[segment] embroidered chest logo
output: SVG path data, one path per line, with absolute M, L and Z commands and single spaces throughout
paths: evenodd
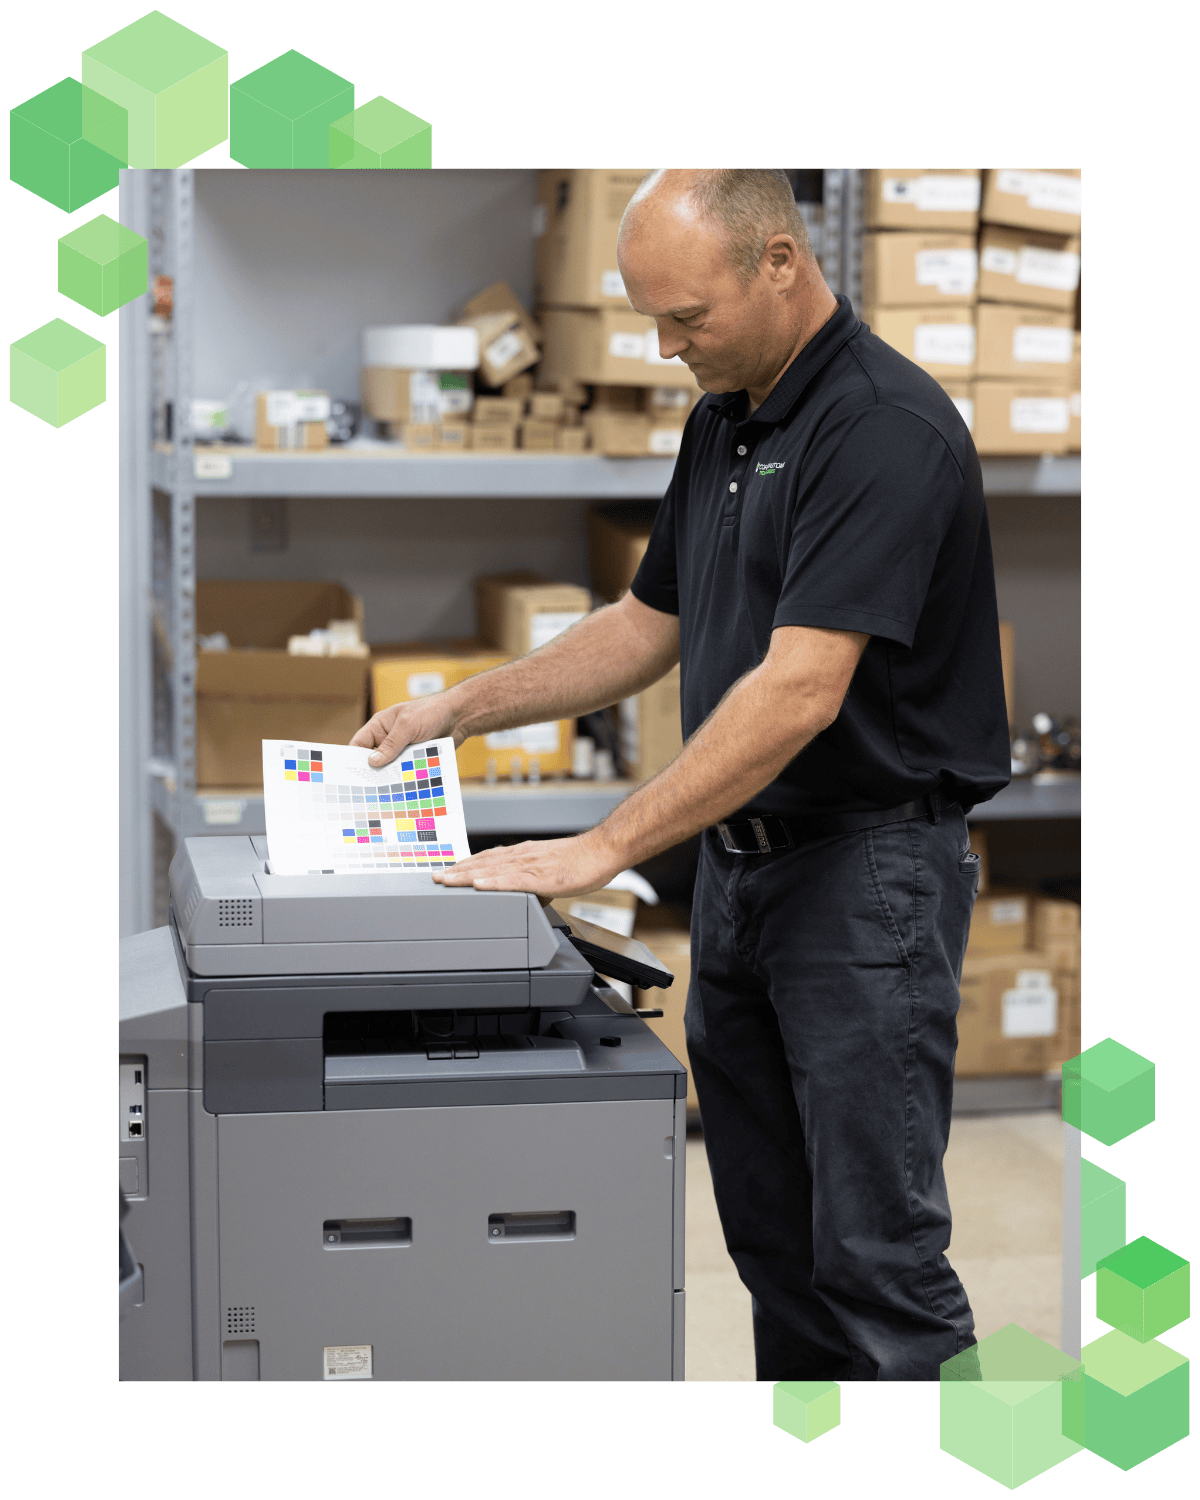
M 773 463 L 757 463 L 755 471 L 757 475 L 766 476 L 770 476 L 785 466 L 785 462 L 777 462 Z

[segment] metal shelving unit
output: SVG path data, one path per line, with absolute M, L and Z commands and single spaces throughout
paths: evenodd
M 131 932 L 165 920 L 166 866 L 176 838 L 203 832 L 263 831 L 262 795 L 197 789 L 195 779 L 195 543 L 197 504 L 212 496 L 309 496 L 422 498 L 521 497 L 657 499 L 670 481 L 672 460 L 535 454 L 415 454 L 369 439 L 319 453 L 263 453 L 230 445 L 196 446 L 190 428 L 194 318 L 193 235 L 194 172 L 183 170 L 121 173 L 120 219 L 150 241 L 150 274 L 173 278 L 174 307 L 169 321 L 152 319 L 144 298 L 120 310 L 122 439 L 121 538 L 123 572 L 121 668 L 121 930 Z M 630 790 L 628 783 L 544 783 L 540 787 L 470 786 L 465 793 L 468 827 L 474 833 L 560 832 L 592 826 Z M 862 180 L 857 170 L 825 172 L 821 256 L 829 284 L 860 304 Z M 1079 494 L 1079 458 L 984 459 L 984 484 L 990 496 Z M 971 815 L 978 819 L 1078 817 L 1079 788 L 1017 785 Z M 174 430 L 164 431 L 163 414 L 170 403 Z

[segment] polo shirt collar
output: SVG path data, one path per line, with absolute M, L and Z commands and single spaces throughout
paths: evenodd
M 783 420 L 802 395 L 809 382 L 861 326 L 846 295 L 838 294 L 836 311 L 799 352 L 783 374 L 764 402 L 748 420 L 774 425 Z M 709 395 L 708 402 L 715 414 L 736 423 L 745 407 L 745 390 L 721 395 Z

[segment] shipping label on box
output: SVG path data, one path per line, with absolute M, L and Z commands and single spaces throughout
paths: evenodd
M 968 306 L 947 306 L 936 309 L 904 308 L 872 308 L 865 313 L 865 320 L 873 332 L 887 343 L 936 377 L 969 375 L 973 370 L 976 357 L 976 333 L 972 308 Z

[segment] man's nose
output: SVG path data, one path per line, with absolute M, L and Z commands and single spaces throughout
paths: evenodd
M 656 324 L 660 358 L 669 359 L 676 357 L 689 347 L 689 341 L 679 331 L 673 331 L 661 321 L 656 320 Z

